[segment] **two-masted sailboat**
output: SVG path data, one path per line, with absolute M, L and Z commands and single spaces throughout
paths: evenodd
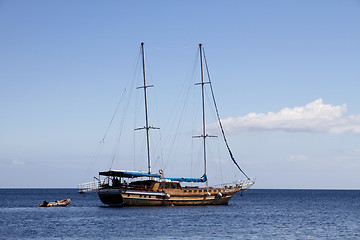
M 157 206 L 180 205 L 221 205 L 228 204 L 229 201 L 237 192 L 249 189 L 255 182 L 254 178 L 250 179 L 242 170 L 236 162 L 232 154 L 227 142 L 215 101 L 210 80 L 208 82 L 204 82 L 203 60 L 206 64 L 206 59 L 203 53 L 203 49 L 202 44 L 199 44 L 199 50 L 201 73 L 201 82 L 197 84 L 202 86 L 202 134 L 196 137 L 202 138 L 203 142 L 204 174 L 199 178 L 171 178 L 165 177 L 162 169 L 157 173 L 152 172 L 151 164 L 149 138 L 150 140 L 149 130 L 154 127 L 149 125 L 147 95 L 147 87 L 151 87 L 146 84 L 145 64 L 144 43 L 141 43 L 142 62 L 143 74 L 143 85 L 145 109 L 145 125 L 142 129 L 146 130 L 147 154 L 148 169 L 147 172 L 142 171 L 112 170 L 99 172 L 98 185 L 96 188 L 100 199 L 104 204 L 111 206 Z M 210 85 L 218 120 L 222 134 L 231 158 L 240 171 L 246 176 L 245 180 L 239 181 L 219 187 L 212 187 L 208 186 L 207 168 L 206 140 L 209 136 L 206 131 L 205 112 L 205 100 L 204 85 L 209 83 Z M 85 192 L 87 189 L 83 186 L 79 186 L 79 192 Z M 191 183 L 191 186 L 183 186 L 184 183 Z

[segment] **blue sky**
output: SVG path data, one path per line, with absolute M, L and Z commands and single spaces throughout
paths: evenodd
M 168 114 L 183 105 L 176 105 L 178 94 L 191 74 L 199 42 L 204 44 L 217 100 L 231 146 L 237 159 L 248 175 L 257 177 L 256 188 L 321 188 L 360 189 L 360 103 L 359 99 L 360 1 L 219 1 L 37 1 L 0 1 L 0 100 L 1 104 L 0 131 L 0 187 L 76 187 L 78 183 L 89 180 L 100 171 L 109 168 L 109 158 L 106 153 L 94 161 L 94 155 L 119 100 L 134 72 L 141 42 L 145 42 L 149 80 L 155 87 L 149 91 L 153 123 L 161 127 L 161 134 L 155 133 L 153 139 L 164 141 L 158 155 L 154 149 L 154 169 L 162 168 L 174 175 L 188 175 L 187 167 L 196 165 L 187 161 L 185 143 L 177 143 L 180 147 L 174 150 L 169 165 L 167 157 L 171 140 L 167 142 L 166 135 L 175 132 L 168 122 L 176 122 L 176 113 L 170 121 Z M 145 167 L 138 162 L 129 164 L 123 159 L 131 159 L 134 122 L 124 126 L 124 139 L 117 168 Z M 209 162 L 221 163 L 222 177 L 234 176 L 243 177 L 228 167 L 226 155 L 218 158 L 218 146 L 223 147 L 218 139 L 209 154 Z M 184 129 L 191 123 L 184 120 L 181 124 L 183 133 L 178 140 L 192 142 L 191 132 Z M 196 129 L 200 127 L 200 121 L 192 127 Z M 141 126 L 141 112 L 137 120 Z M 209 130 L 213 122 L 209 116 Z M 134 115 L 130 109 L 127 118 Z M 191 113 L 185 112 L 186 117 L 191 117 Z M 194 175 L 201 173 L 191 170 Z M 134 95 L 142 95 L 134 90 Z M 141 138 L 140 132 L 135 138 Z

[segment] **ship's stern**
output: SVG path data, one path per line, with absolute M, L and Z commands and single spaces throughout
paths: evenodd
M 102 203 L 106 204 L 104 205 L 115 206 L 121 206 L 124 204 L 124 200 L 121 192 L 120 189 L 102 189 L 98 190 L 98 195 Z

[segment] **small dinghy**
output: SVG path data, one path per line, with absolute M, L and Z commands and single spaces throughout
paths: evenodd
M 41 205 L 40 203 L 39 207 L 64 207 L 70 204 L 71 203 L 71 199 L 69 198 L 64 199 L 59 201 L 52 202 L 48 202 L 46 199 Z

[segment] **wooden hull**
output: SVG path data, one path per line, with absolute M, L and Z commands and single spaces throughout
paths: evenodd
M 181 194 L 179 191 L 169 192 L 133 191 L 124 189 L 110 189 L 100 189 L 98 193 L 100 200 L 105 204 L 111 206 L 179 206 L 187 206 L 210 205 L 227 205 L 229 201 L 237 192 L 241 190 L 240 188 L 236 188 L 229 190 L 222 189 L 218 192 L 211 194 L 207 192 L 204 194 Z

